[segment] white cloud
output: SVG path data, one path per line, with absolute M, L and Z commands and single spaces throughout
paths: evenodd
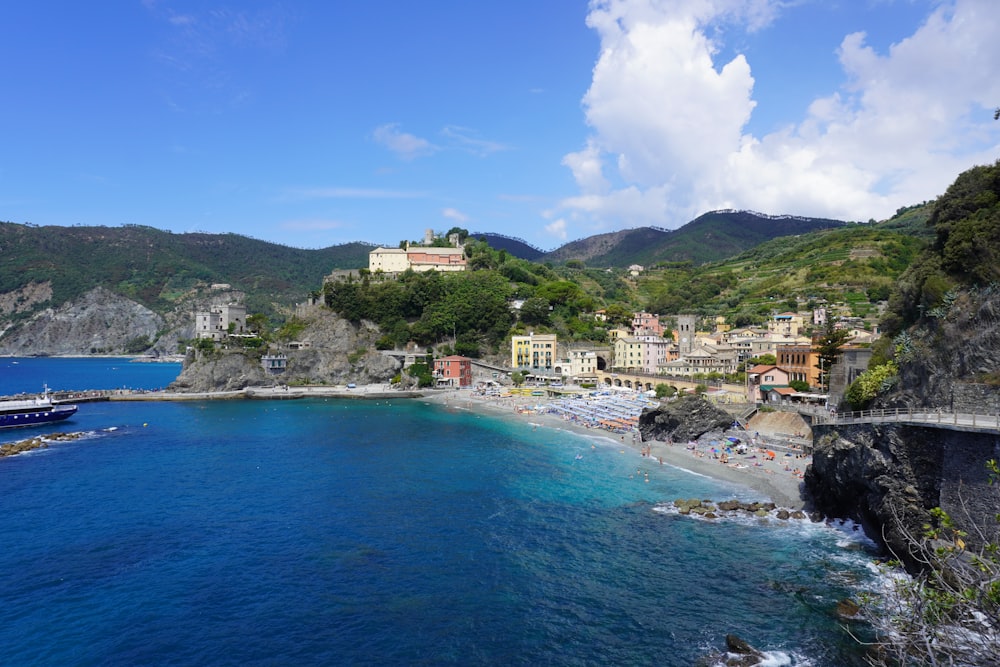
M 442 215 L 447 218 L 459 223 L 465 223 L 470 219 L 466 215 L 456 209 L 452 208 L 446 208 L 442 211 Z
M 388 123 L 375 128 L 372 135 L 375 141 L 391 151 L 403 160 L 410 160 L 432 154 L 438 150 L 436 146 L 427 140 L 408 133 L 400 131 L 398 123 Z
M 545 226 L 545 231 L 551 236 L 561 241 L 565 241 L 567 238 L 566 224 L 565 220 L 560 218 Z
M 484 157 L 496 152 L 509 150 L 509 147 L 502 143 L 479 138 L 473 129 L 451 125 L 442 129 L 441 134 L 445 137 L 456 147 L 477 156 Z
M 1000 79 L 993 70 L 1000 59 L 1000 17 L 993 0 L 958 0 L 940 5 L 913 35 L 893 45 L 886 54 L 876 52 L 860 33 L 845 36 L 838 53 L 845 80 L 842 87 L 813 102 L 805 118 L 771 134 L 756 138 L 744 130 L 757 102 L 752 97 L 754 78 L 782 73 L 751 72 L 751 64 L 740 54 L 721 64 L 716 63 L 718 29 L 739 22 L 746 32 L 768 26 L 782 7 L 780 0 L 759 0 L 749 3 L 733 0 L 593 0 L 587 22 L 600 35 L 601 51 L 583 104 L 590 133 L 585 148 L 562 158 L 579 186 L 581 195 L 564 200 L 549 217 L 588 231 L 646 225 L 677 226 L 710 209 L 731 207 L 855 220 L 886 217 L 898 207 L 936 196 L 963 170 L 974 164 L 994 161 L 1000 148 L 1000 123 L 994 124 L 990 110 L 1000 103 Z
M 603 193 L 610 189 L 610 185 L 603 173 L 603 164 L 601 158 L 600 151 L 593 142 L 589 142 L 584 150 L 564 156 L 562 164 L 570 168 L 577 183 L 581 190 L 586 192 Z

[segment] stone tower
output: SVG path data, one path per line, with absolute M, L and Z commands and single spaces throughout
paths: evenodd
M 697 319 L 696 315 L 685 314 L 677 316 L 678 345 L 679 353 L 682 357 L 689 354 L 693 351 L 696 331 Z

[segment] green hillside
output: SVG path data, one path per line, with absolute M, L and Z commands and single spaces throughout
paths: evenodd
M 726 315 L 730 323 L 745 324 L 757 323 L 776 310 L 794 310 L 823 303 L 843 303 L 849 306 L 852 314 L 862 317 L 872 317 L 875 303 L 887 299 L 897 279 L 927 243 L 927 238 L 886 226 L 853 224 L 769 240 L 728 260 L 696 266 L 689 262 L 663 264 L 643 274 L 637 286 L 641 298 L 653 313 L 697 312 L 706 315 Z
M 227 283 L 247 294 L 248 308 L 269 312 L 274 302 L 293 303 L 319 287 L 325 275 L 335 268 L 357 268 L 366 266 L 371 246 L 356 243 L 315 250 L 298 249 L 257 240 L 235 234 L 175 234 L 143 226 L 105 227 L 41 227 L 11 223 L 0 223 L 0 293 L 12 291 L 32 282 L 51 282 L 53 293 L 51 306 L 57 306 L 82 294 L 99 285 L 127 296 L 161 313 L 198 284 Z
M 808 233 L 816 230 L 840 227 L 844 222 L 828 219 L 791 216 L 771 216 L 749 211 L 722 210 L 706 213 L 676 230 L 645 227 L 597 235 L 569 243 L 545 255 L 544 260 L 556 262 L 580 260 L 591 266 L 624 268 L 634 264 L 646 266 L 660 262 L 689 261 L 697 265 L 724 260 L 777 237 Z
M 472 267 L 494 270 L 509 282 L 509 298 L 524 300 L 539 313 L 537 324 L 550 327 L 571 339 L 586 340 L 596 332 L 584 315 L 599 308 L 642 309 L 666 315 L 687 312 L 725 316 L 732 324 L 762 323 L 773 312 L 823 303 L 846 303 L 851 314 L 873 318 L 876 302 L 885 300 L 893 284 L 935 232 L 927 225 L 931 204 L 902 209 L 892 220 L 877 224 L 847 224 L 828 220 L 765 216 L 748 212 L 724 211 L 707 214 L 676 231 L 643 228 L 600 235 L 564 246 L 568 259 L 553 261 L 553 252 L 533 262 L 517 257 L 518 244 L 495 248 L 480 241 L 470 247 Z M 44 227 L 0 222 L 0 294 L 13 293 L 31 283 L 51 284 L 52 297 L 5 319 L 9 322 L 24 320 L 40 307 L 57 307 L 101 285 L 163 314 L 187 302 L 198 290 L 214 283 L 226 283 L 245 294 L 248 310 L 274 316 L 322 287 L 324 279 L 334 269 L 365 268 L 371 245 L 356 243 L 315 250 L 297 249 L 233 234 L 175 234 L 147 227 Z M 623 267 L 641 263 L 647 270 L 635 278 Z M 386 312 L 374 319 L 397 324 Z M 575 251 L 588 256 L 586 260 L 571 258 Z

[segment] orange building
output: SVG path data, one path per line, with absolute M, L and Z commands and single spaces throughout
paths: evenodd
M 452 386 L 465 387 L 472 385 L 472 380 L 471 359 L 457 355 L 452 355 L 434 360 L 434 374 L 439 384 L 443 384 Z
M 787 372 L 789 381 L 806 381 L 810 387 L 818 388 L 821 384 L 819 361 L 819 355 L 811 344 L 777 344 L 776 349 L 776 365 Z

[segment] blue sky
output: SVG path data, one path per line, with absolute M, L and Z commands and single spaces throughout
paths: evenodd
M 0 6 L 3 151 L 0 166 L 0 220 L 62 226 L 142 224 L 176 232 L 233 232 L 297 247 L 318 248 L 357 240 L 391 245 L 455 226 L 518 236 L 546 250 L 592 234 L 640 226 L 679 227 L 705 211 L 728 208 L 863 221 L 889 217 L 897 208 L 937 197 L 963 169 L 1000 159 L 1000 125 L 991 115 L 1000 102 L 1000 10 L 994 0 L 454 0 L 337 2 L 121 0 L 107 3 L 42 0 Z

